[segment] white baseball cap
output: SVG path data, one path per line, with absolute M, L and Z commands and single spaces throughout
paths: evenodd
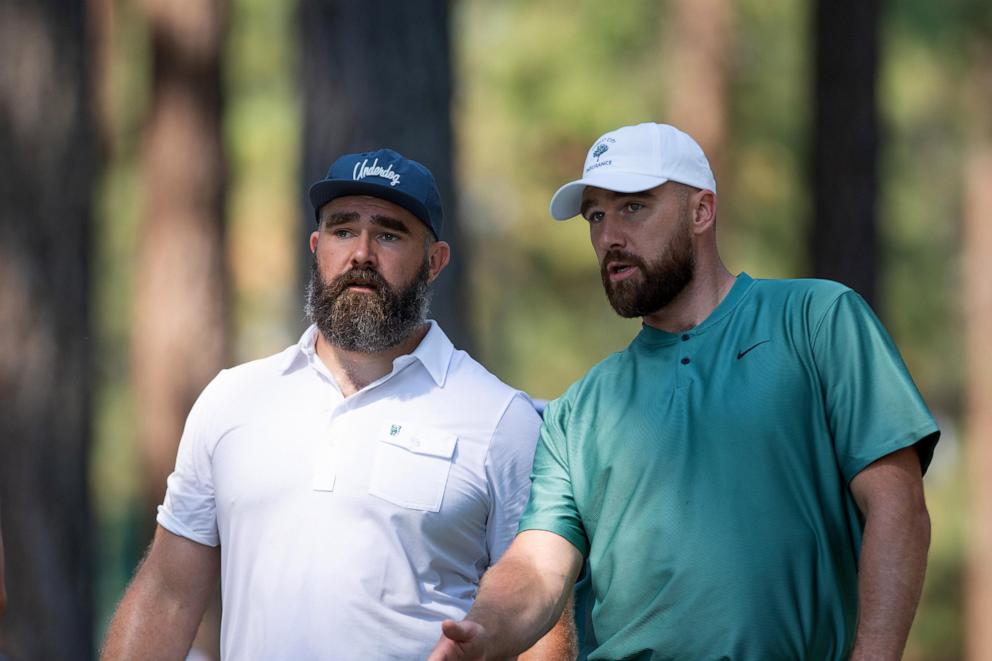
M 707 159 L 698 143 L 686 133 L 670 125 L 653 123 L 644 123 L 623 127 L 605 134 L 597 140 L 589 150 L 584 166 L 582 178 L 564 185 L 552 196 L 549 213 L 555 220 L 566 220 L 579 214 L 583 190 L 587 185 L 617 192 L 631 193 L 652 189 L 669 180 L 716 192 L 716 183 Z

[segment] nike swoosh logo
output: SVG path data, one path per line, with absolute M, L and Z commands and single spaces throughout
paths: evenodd
M 756 348 L 766 343 L 770 342 L 770 340 L 763 340 L 738 353 L 736 358 L 739 360 L 747 354 Z

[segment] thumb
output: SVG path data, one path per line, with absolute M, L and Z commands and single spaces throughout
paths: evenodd
M 466 643 L 471 642 L 477 637 L 481 630 L 481 626 L 476 623 L 466 620 L 458 622 L 451 620 L 446 620 L 442 622 L 442 631 L 445 636 L 452 641 Z

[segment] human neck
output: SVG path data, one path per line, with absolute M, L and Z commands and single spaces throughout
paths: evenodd
M 642 320 L 645 324 L 667 332 L 676 333 L 694 328 L 707 318 L 726 296 L 734 285 L 735 278 L 720 261 L 711 268 L 698 268 L 689 284 L 667 305 L 655 312 L 644 316 Z
M 380 352 L 368 353 L 347 350 L 329 343 L 322 334 L 318 331 L 315 349 L 318 356 L 334 378 L 339 386 L 343 395 L 347 397 L 357 392 L 369 384 L 388 374 L 392 369 L 393 361 L 400 356 L 412 353 L 424 338 L 429 329 L 429 323 L 420 324 L 404 341 L 395 346 Z

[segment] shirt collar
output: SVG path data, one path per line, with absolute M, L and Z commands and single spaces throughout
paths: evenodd
M 450 340 L 434 320 L 427 320 L 430 326 L 424 338 L 415 350 L 409 355 L 412 359 L 419 360 L 435 382 L 440 388 L 444 385 L 454 351 L 454 347 Z M 393 362 L 396 364 L 407 356 L 402 356 Z
M 438 386 L 443 387 L 454 350 L 453 344 L 434 320 L 428 320 L 429 328 L 423 339 L 413 352 L 399 357 L 395 359 L 393 373 L 412 362 L 419 361 Z M 305 330 L 297 344 L 286 349 L 282 369 L 284 373 L 297 365 L 305 365 L 315 357 L 315 347 L 318 330 L 315 323 Z
M 686 334 L 693 335 L 700 334 L 720 322 L 729 315 L 744 298 L 754 283 L 753 279 L 745 272 L 741 272 L 736 278 L 733 286 L 723 299 L 710 314 L 706 319 L 696 326 L 683 332 L 673 333 L 643 323 L 640 333 L 636 336 L 634 341 L 658 346 L 678 343 Z

